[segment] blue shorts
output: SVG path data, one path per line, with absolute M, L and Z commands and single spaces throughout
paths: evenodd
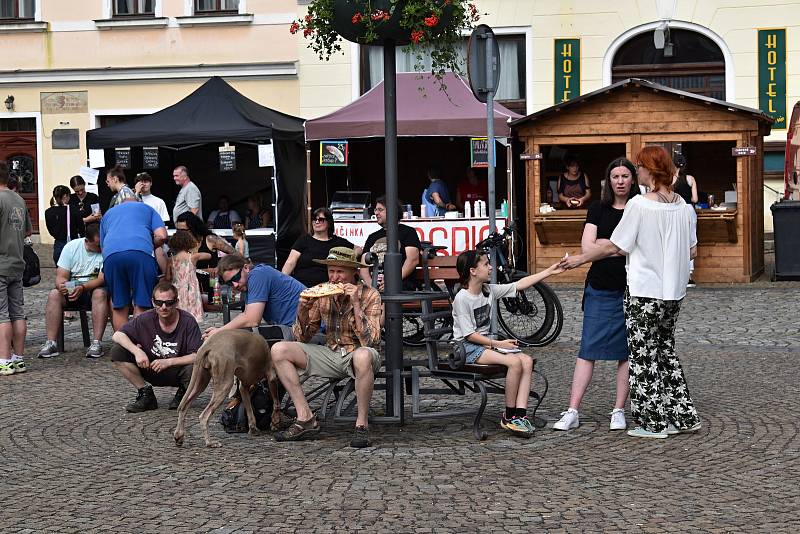
M 129 306 L 132 300 L 134 305 L 143 308 L 151 308 L 151 293 L 157 282 L 158 272 L 157 265 L 154 257 L 140 251 L 123 251 L 112 254 L 105 259 L 103 269 L 106 283 L 114 310 Z
M 470 342 L 465 339 L 463 342 L 466 354 L 466 364 L 474 364 L 486 349 L 487 350 L 485 346 L 476 344 Z

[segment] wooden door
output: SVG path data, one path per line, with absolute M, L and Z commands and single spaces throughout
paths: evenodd
M 37 163 L 36 156 L 36 131 L 25 132 L 13 131 L 11 132 L 0 132 L 0 159 L 8 164 L 10 174 L 17 177 L 19 185 L 17 191 L 24 199 L 29 210 L 34 232 L 38 232 L 39 228 Z

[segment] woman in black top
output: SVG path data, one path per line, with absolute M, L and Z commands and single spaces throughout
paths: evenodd
M 322 207 L 315 210 L 312 215 L 312 223 L 313 233 L 304 235 L 297 239 L 282 269 L 282 273 L 292 276 L 307 287 L 311 287 L 328 281 L 327 267 L 313 261 L 326 259 L 331 247 L 341 247 L 354 248 L 354 245 L 345 239 L 335 235 L 334 218 L 329 208 Z
M 70 178 L 70 186 L 74 192 L 70 197 L 69 204 L 78 209 L 85 225 L 93 222 L 97 222 L 101 219 L 101 215 L 99 211 L 100 201 L 99 196 L 93 193 L 86 191 L 86 185 L 84 180 L 81 176 L 77 175 Z M 93 214 L 92 205 L 97 205 L 98 210 L 97 214 Z
M 626 430 L 624 408 L 628 394 L 628 351 L 626 327 L 623 306 L 623 299 L 626 286 L 625 256 L 613 256 L 592 263 L 587 276 L 583 302 L 584 316 L 581 346 L 574 372 L 569 408 L 552 427 L 557 430 L 568 430 L 579 426 L 578 407 L 591 380 L 595 360 L 614 360 L 618 362 L 616 377 L 616 400 L 611 416 L 610 430 Z M 635 166 L 625 158 L 616 158 L 608 166 L 601 194 L 601 200 L 592 204 L 589 208 L 582 238 L 582 251 L 585 252 L 608 240 L 622 217 L 627 201 L 639 193 Z
M 84 232 L 84 224 L 80 213 L 76 207 L 70 205 L 70 191 L 66 186 L 60 185 L 54 188 L 50 207 L 45 212 L 45 220 L 47 229 L 54 239 L 53 259 L 56 266 L 62 250 L 68 241 L 81 237 Z
M 565 172 L 559 177 L 557 185 L 558 198 L 563 203 L 565 207 L 574 209 L 585 208 L 591 197 L 591 191 L 588 177 L 581 169 L 578 157 L 569 153 L 564 158 Z
M 210 278 L 217 276 L 216 269 L 219 259 L 218 251 L 227 254 L 234 254 L 235 250 L 229 242 L 223 238 L 212 233 L 201 219 L 190 211 L 179 214 L 176 223 L 176 230 L 188 230 L 199 243 L 198 253 L 207 254 L 203 259 L 197 261 L 196 265 L 197 271 L 205 271 L 208 275 L 198 273 L 198 279 L 201 289 L 204 294 L 204 304 L 214 297 L 210 284 Z

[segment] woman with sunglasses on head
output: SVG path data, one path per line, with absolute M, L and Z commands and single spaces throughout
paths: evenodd
M 326 266 L 313 261 L 326 259 L 331 248 L 342 247 L 353 249 L 354 245 L 344 238 L 335 235 L 334 218 L 329 208 L 321 207 L 314 211 L 312 217 L 312 224 L 313 232 L 302 236 L 295 242 L 282 269 L 282 273 L 292 276 L 307 287 L 311 287 L 328 281 L 328 276 Z
M 86 185 L 84 180 L 80 175 L 75 175 L 70 180 L 70 186 L 74 192 L 70 197 L 69 204 L 78 209 L 85 225 L 94 222 L 98 222 L 102 216 L 100 212 L 100 199 L 98 195 L 86 191 Z M 92 207 L 96 205 L 96 212 Z
M 626 281 L 625 258 L 621 253 L 616 255 L 593 262 L 586 278 L 582 307 L 584 314 L 580 349 L 574 371 L 568 411 L 562 412 L 562 418 L 553 425 L 553 429 L 565 431 L 579 427 L 579 406 L 592 378 L 595 361 L 600 360 L 616 361 L 616 397 L 611 416 L 610 430 L 625 430 L 627 426 L 625 418 L 625 405 L 628 395 L 628 349 L 623 304 Z M 581 242 L 583 251 L 588 251 L 608 241 L 623 215 L 625 207 L 629 200 L 639 194 L 635 166 L 628 159 L 620 157 L 609 163 L 602 185 L 600 200 L 589 205 Z
M 696 229 L 690 212 L 691 208 L 671 187 L 675 169 L 668 152 L 660 146 L 645 146 L 637 155 L 638 181 L 651 188 L 649 193 L 632 198 L 626 205 L 622 218 L 608 241 L 576 256 L 566 258 L 560 263 L 563 268 L 571 268 L 622 252 L 627 255 L 627 288 L 623 299 L 629 351 L 629 380 L 632 415 L 638 426 L 627 433 L 632 437 L 665 438 L 673 434 L 696 432 L 702 426 L 691 398 L 680 362 L 675 352 L 675 332 L 677 320 L 689 277 L 689 259 L 696 254 Z

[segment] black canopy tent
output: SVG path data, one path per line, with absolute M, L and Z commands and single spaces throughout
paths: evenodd
M 305 230 L 299 208 L 304 203 L 306 164 L 303 119 L 275 111 L 248 99 L 219 77 L 212 77 L 194 92 L 179 102 L 158 112 L 115 125 L 87 131 L 87 148 L 92 149 L 107 149 L 105 161 L 110 168 L 115 162 L 114 148 L 131 147 L 131 173 L 142 169 L 142 147 L 159 146 L 159 169 L 146 169 L 154 178 L 153 193 L 164 198 L 170 209 L 178 190 L 172 179 L 172 169 L 178 165 L 187 165 L 191 177 L 203 193 L 203 213 L 206 217 L 216 206 L 218 195 L 227 194 L 234 205 L 243 203 L 249 195 L 271 187 L 270 178 L 275 177 L 274 200 L 278 264 L 282 263 L 295 239 Z M 237 170 L 229 172 L 219 172 L 218 146 L 227 141 L 236 147 Z M 258 167 L 257 145 L 272 140 L 276 169 Z M 102 197 L 110 194 L 105 187 L 102 171 L 99 185 Z

